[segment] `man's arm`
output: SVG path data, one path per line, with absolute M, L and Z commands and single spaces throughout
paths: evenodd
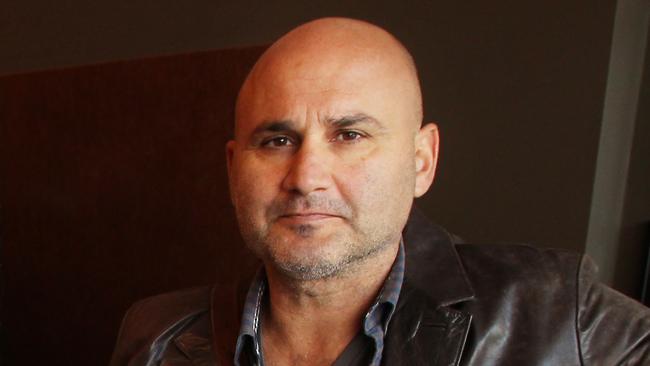
M 583 257 L 578 274 L 578 285 L 577 334 L 583 365 L 650 365 L 650 309 L 643 305 L 598 282 L 596 278 L 596 267 L 589 257 Z

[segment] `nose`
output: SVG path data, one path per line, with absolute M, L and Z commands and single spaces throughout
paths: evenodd
M 332 178 L 330 168 L 330 162 L 331 158 L 326 146 L 317 142 L 304 140 L 300 146 L 294 153 L 289 163 L 289 167 L 282 183 L 283 189 L 290 192 L 302 195 L 307 195 L 316 191 L 323 191 L 328 189 L 332 182 Z

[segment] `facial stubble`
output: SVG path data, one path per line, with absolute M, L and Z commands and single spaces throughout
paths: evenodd
M 294 207 L 326 208 L 324 211 L 341 213 L 341 217 L 335 220 L 342 220 L 333 228 L 324 228 L 319 225 L 303 224 L 284 226 L 281 232 L 274 232 L 271 228 L 274 224 L 273 220 L 262 228 L 256 228 L 253 218 L 244 214 L 238 216 L 241 231 L 248 248 L 267 265 L 271 265 L 279 272 L 292 279 L 301 281 L 320 280 L 343 276 L 358 268 L 360 263 L 369 260 L 398 242 L 400 236 L 395 236 L 390 229 L 383 232 L 375 228 L 371 230 L 363 230 L 364 225 L 355 221 L 348 205 L 324 199 L 302 197 L 285 203 L 271 205 L 270 212 L 274 212 L 271 217 L 277 216 L 278 212 L 289 211 Z M 328 229 L 332 230 L 331 234 L 318 239 L 319 231 Z M 289 247 L 289 240 L 297 247 L 304 244 L 304 248 L 293 249 Z M 332 257 L 330 251 L 341 251 Z M 322 243 L 316 242 L 322 239 Z

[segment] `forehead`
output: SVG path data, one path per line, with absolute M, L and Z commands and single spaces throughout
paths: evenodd
M 240 95 L 237 114 L 237 131 L 242 132 L 255 128 L 257 124 L 270 120 L 295 120 L 299 121 L 320 120 L 338 116 L 361 113 L 372 116 L 383 121 L 397 121 L 409 112 L 404 98 L 409 95 L 407 84 L 403 81 L 394 66 L 381 60 L 365 60 L 353 57 L 341 57 L 341 55 L 325 55 L 318 59 L 285 58 L 259 64 L 247 81 Z

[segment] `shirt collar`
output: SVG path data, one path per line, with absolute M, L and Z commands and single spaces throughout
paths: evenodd
M 375 350 L 372 365 L 379 364 L 383 347 L 383 338 L 388 329 L 388 325 L 397 305 L 404 277 L 405 265 L 405 254 L 403 240 L 401 240 L 396 258 L 386 279 L 375 301 L 364 317 L 363 324 L 363 332 L 375 341 Z M 239 334 L 237 340 L 234 361 L 235 365 L 239 366 L 242 357 L 246 357 L 251 365 L 263 365 L 261 346 L 261 341 L 259 336 L 260 318 L 262 302 L 266 293 L 267 283 L 265 271 L 260 267 L 248 290 L 243 309 Z
M 364 317 L 363 328 L 364 334 L 369 337 L 374 341 L 374 348 L 373 357 L 370 366 L 379 365 L 381 361 L 384 345 L 384 337 L 388 330 L 388 326 L 396 307 L 401 290 L 404 277 L 405 263 L 405 254 L 403 240 L 401 240 L 396 258 L 391 269 L 377 298 Z
M 266 276 L 262 266 L 257 272 L 251 284 L 247 293 L 243 309 L 239 334 L 237 340 L 234 361 L 235 365 L 239 366 L 243 355 L 246 354 L 250 361 L 249 363 L 253 365 L 259 365 L 261 361 L 261 346 L 259 336 L 260 317 L 263 300 L 267 285 Z

